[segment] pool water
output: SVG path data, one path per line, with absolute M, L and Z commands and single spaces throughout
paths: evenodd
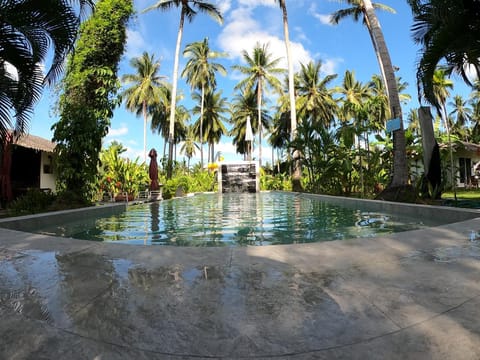
M 431 225 L 416 219 L 389 214 L 379 213 L 346 208 L 306 196 L 277 192 L 256 193 L 205 194 L 170 200 L 129 206 L 125 213 L 104 218 L 81 219 L 81 221 L 36 230 L 36 232 L 45 234 L 97 241 L 147 245 L 204 246 L 231 246 L 305 243 L 364 237 L 372 237 L 390 233 L 417 229 Z

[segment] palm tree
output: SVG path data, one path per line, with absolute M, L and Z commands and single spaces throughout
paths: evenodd
M 417 66 L 417 78 L 419 89 L 419 96 L 424 97 L 429 103 L 434 104 L 436 99 L 434 92 L 433 77 L 439 63 L 445 60 L 447 73 L 455 72 L 461 75 L 464 80 L 468 85 L 474 87 L 468 76 L 468 70 L 472 67 L 476 72 L 477 78 L 480 77 L 480 49 L 478 45 L 480 41 L 480 8 L 477 1 L 439 0 L 408 0 L 414 15 L 414 23 L 412 27 L 412 32 L 415 42 L 422 45 L 422 55 Z
M 375 12 L 375 7 L 370 0 L 346 0 L 350 3 L 359 5 L 365 19 L 365 23 L 368 27 L 370 35 L 384 79 L 386 91 L 389 99 L 389 104 L 391 111 L 391 115 L 395 118 L 400 119 L 400 129 L 393 132 L 394 152 L 394 162 L 392 178 L 389 188 L 400 187 L 404 187 L 408 185 L 408 174 L 406 154 L 406 145 L 405 134 L 402 119 L 401 107 L 394 70 L 381 28 Z M 396 200 L 398 191 L 393 196 L 393 200 Z
M 352 6 L 348 8 L 338 10 L 331 15 L 330 22 L 336 25 L 341 21 L 346 18 L 350 18 L 357 22 L 362 18 L 363 23 L 368 29 L 379 65 L 383 82 L 386 83 L 385 73 L 384 72 L 382 59 L 378 50 L 377 45 L 373 37 L 373 34 L 370 22 L 369 23 L 368 19 L 365 14 L 365 8 L 362 0 L 342 0 Z M 372 3 L 373 8 L 377 10 L 381 10 L 386 11 L 391 13 L 395 13 L 394 9 L 386 5 L 378 3 Z
M 155 131 L 163 137 L 164 141 L 164 148 L 163 155 L 164 157 L 169 134 L 169 124 L 170 114 L 172 107 L 172 103 L 171 99 L 172 93 L 170 86 L 163 86 L 160 95 L 160 101 L 154 103 L 154 105 L 148 110 L 152 117 L 151 126 L 151 130 L 155 132 Z M 174 144 L 178 143 L 184 136 L 186 132 L 186 123 L 190 116 L 188 110 L 182 105 L 175 107 L 176 116 L 175 114 L 176 121 L 175 124 L 175 134 L 179 131 L 182 133 L 180 137 L 175 136 L 173 140 Z M 177 102 L 183 98 L 182 94 L 177 94 Z
M 242 53 L 243 58 L 247 65 L 236 65 L 232 68 L 248 76 L 236 85 L 235 89 L 240 89 L 244 88 L 251 89 L 255 89 L 257 97 L 257 119 L 259 126 L 258 132 L 259 136 L 259 165 L 261 168 L 262 152 L 262 102 L 263 92 L 268 85 L 279 92 L 281 91 L 281 84 L 275 74 L 280 74 L 284 72 L 284 69 L 277 68 L 280 59 L 271 59 L 271 55 L 268 51 L 268 44 L 261 45 L 257 43 L 254 48 L 251 56 L 245 49 Z
M 447 137 L 449 146 L 450 166 L 451 184 L 453 188 L 455 200 L 456 200 L 456 185 L 455 183 L 454 172 L 453 151 L 451 141 L 451 135 L 450 126 L 447 113 L 446 107 L 446 103 L 448 98 L 450 94 L 448 89 L 453 89 L 453 82 L 446 77 L 446 70 L 443 68 L 437 68 L 434 73 L 432 84 L 433 85 L 434 99 L 434 105 L 436 105 L 437 111 L 443 122 L 445 129 L 447 133 Z
M 467 142 L 469 140 L 468 137 L 469 132 L 467 126 L 470 122 L 472 118 L 472 109 L 468 107 L 468 102 L 463 99 L 461 95 L 455 95 L 453 101 L 448 104 L 454 108 L 449 115 L 452 116 L 456 116 L 455 122 L 453 126 L 452 125 L 452 129 L 456 133 L 464 137 Z
M 144 10 L 146 12 L 155 9 L 163 11 L 167 11 L 174 7 L 181 8 L 179 27 L 177 37 L 173 72 L 172 89 L 172 108 L 176 108 L 176 102 L 178 70 L 179 56 L 185 18 L 190 22 L 193 20 L 198 12 L 206 13 L 221 24 L 223 22 L 223 18 L 220 12 L 216 6 L 204 0 L 159 0 L 156 4 Z M 169 143 L 169 163 L 167 171 L 167 178 L 170 179 L 172 175 L 172 162 L 173 156 L 174 134 L 175 111 L 170 112 L 168 141 Z
M 337 76 L 336 74 L 330 75 L 326 75 L 322 80 L 321 75 L 321 61 L 314 62 L 310 61 L 307 65 L 301 64 L 301 69 L 298 75 L 298 82 L 296 86 L 296 90 L 298 94 L 297 98 L 299 113 L 303 119 L 310 118 L 312 122 L 319 123 L 326 127 L 331 126 L 337 111 L 337 104 L 333 97 L 333 90 L 327 87 Z
M 228 112 L 228 104 L 225 97 L 222 97 L 221 91 L 216 91 L 210 88 L 207 88 L 204 95 L 204 109 L 203 134 L 204 138 L 209 145 L 209 154 L 208 158 L 210 162 L 214 162 L 214 144 L 219 142 L 222 136 L 227 133 L 224 123 L 227 119 L 224 114 Z M 198 135 L 200 132 L 200 119 L 198 119 L 193 126 L 194 126 L 194 130 Z M 192 96 L 193 100 L 201 101 L 201 94 L 195 92 Z M 200 106 L 195 106 L 193 110 L 193 114 L 200 114 Z
M 209 59 L 215 59 L 226 55 L 226 54 L 213 51 L 210 50 L 207 37 L 201 42 L 195 42 L 186 46 L 183 55 L 189 58 L 189 59 L 182 73 L 182 77 L 187 77 L 187 82 L 191 85 L 192 89 L 199 89 L 201 92 L 200 128 L 200 139 L 201 167 L 203 170 L 203 121 L 204 99 L 205 89 L 208 87 L 215 88 L 216 84 L 215 73 L 219 71 L 222 75 L 226 75 L 226 70 L 221 64 L 209 62 Z
M 288 68 L 288 90 L 290 106 L 290 126 L 291 130 L 290 135 L 290 140 L 293 141 L 296 136 L 297 121 L 296 108 L 293 62 L 291 56 L 291 49 L 289 36 L 288 17 L 286 4 L 286 0 L 276 0 L 281 8 L 283 16 L 283 22 L 284 34 Z M 299 160 L 294 162 L 293 177 L 292 185 L 293 185 L 295 191 L 301 191 L 301 165 Z M 299 155 L 297 153 L 293 158 L 298 159 Z
M 191 158 L 195 155 L 196 151 L 200 149 L 200 147 L 195 141 L 195 133 L 193 127 L 194 126 L 188 126 L 187 131 L 186 137 L 184 141 L 180 150 L 183 153 L 187 156 L 188 160 L 187 164 L 187 168 L 190 169 L 190 162 Z
M 248 152 L 247 143 L 245 139 L 247 117 L 251 117 L 252 134 L 257 134 L 259 128 L 258 123 L 258 118 L 255 116 L 258 110 L 256 93 L 249 89 L 241 89 L 240 92 L 235 95 L 231 107 L 231 120 L 230 122 L 233 126 L 229 133 L 229 136 L 233 137 L 233 143 L 236 147 L 236 152 L 244 155 L 245 160 Z M 266 110 L 262 110 L 261 121 L 263 125 L 268 127 L 271 119 Z
M 23 1 L 0 1 L 0 8 L 0 82 L 0 141 L 6 139 L 8 131 L 12 126 L 17 134 L 25 133 L 35 103 L 39 100 L 44 84 L 52 85 L 61 73 L 66 55 L 73 49 L 82 14 L 89 8 L 94 8 L 94 0 L 88 0 L 66 1 L 52 0 L 37 1 L 31 0 Z M 53 48 L 53 57 L 44 77 L 42 67 L 49 53 L 49 48 Z M 12 123 L 12 112 L 15 119 Z
M 156 103 L 160 101 L 164 85 L 162 81 L 163 76 L 158 75 L 160 68 L 160 62 L 154 59 L 154 56 L 144 52 L 142 56 L 131 59 L 130 64 L 137 72 L 134 74 L 127 74 L 122 77 L 122 82 L 130 87 L 124 90 L 121 96 L 126 98 L 126 107 L 129 111 L 136 112 L 138 116 L 142 113 L 144 121 L 144 131 L 143 135 L 144 149 L 144 160 L 146 163 L 147 157 L 146 143 L 147 131 L 146 133 L 147 124 L 148 110 Z

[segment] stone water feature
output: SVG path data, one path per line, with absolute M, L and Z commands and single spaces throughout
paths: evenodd
M 240 192 L 248 192 L 253 193 L 259 191 L 259 164 L 255 161 L 242 161 L 238 162 L 220 162 L 218 172 L 219 193 Z

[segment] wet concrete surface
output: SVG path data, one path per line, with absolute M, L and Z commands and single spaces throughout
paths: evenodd
M 0 237 L 0 359 L 363 359 L 480 359 L 480 241 L 469 241 L 470 230 L 480 231 L 480 218 L 461 223 L 391 235 L 387 237 L 338 241 L 311 244 L 258 247 L 187 248 L 109 244 L 51 237 L 1 229 Z

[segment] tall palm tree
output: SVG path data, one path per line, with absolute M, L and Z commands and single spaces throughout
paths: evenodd
M 293 61 L 291 55 L 291 49 L 289 36 L 288 15 L 286 4 L 286 0 L 276 0 L 281 8 L 283 17 L 283 24 L 288 70 L 288 90 L 290 106 L 290 140 L 292 141 L 296 138 L 297 121 L 296 106 L 295 93 L 294 78 Z M 293 178 L 293 182 L 294 191 L 301 191 L 301 165 L 299 160 L 294 161 Z M 300 155 L 295 154 L 294 158 L 298 159 Z
M 220 23 L 223 23 L 223 18 L 220 12 L 216 6 L 204 0 L 159 0 L 156 4 L 144 10 L 144 12 L 156 9 L 156 10 L 167 11 L 174 7 L 180 8 L 180 20 L 176 44 L 173 73 L 172 86 L 172 108 L 176 108 L 176 101 L 178 70 L 179 56 L 183 32 L 185 17 L 190 22 L 193 20 L 198 12 L 205 13 L 209 15 Z M 169 134 L 168 138 L 169 144 L 169 163 L 167 171 L 167 178 L 171 179 L 172 173 L 172 162 L 173 156 L 174 134 L 175 111 L 170 112 L 169 127 Z
M 81 17 L 88 8 L 94 8 L 94 0 L 73 0 L 69 1 L 51 0 L 38 1 L 34 0 L 22 1 L 0 1 L 0 77 L 0 140 L 6 139 L 8 131 L 12 126 L 17 134 L 25 133 L 35 103 L 39 100 L 44 84 L 51 85 L 58 77 L 63 69 L 64 60 L 66 56 L 73 48 L 76 39 Z M 51 47 L 53 51 L 53 57 L 44 77 L 42 67 L 47 58 Z M 12 123 L 12 114 L 16 121 Z
M 258 110 L 256 93 L 250 89 L 241 89 L 234 97 L 231 106 L 231 118 L 230 123 L 233 124 L 229 134 L 233 139 L 233 143 L 236 147 L 236 153 L 243 154 L 245 159 L 248 154 L 248 148 L 249 144 L 245 141 L 247 117 L 251 117 L 251 126 L 253 135 L 257 134 L 259 128 L 258 123 L 258 118 L 255 116 Z M 261 121 L 264 127 L 268 127 L 271 121 L 270 117 L 266 111 L 262 109 Z
M 450 164 L 451 185 L 453 186 L 455 201 L 456 199 L 456 187 L 454 174 L 454 170 L 453 151 L 451 141 L 451 134 L 449 121 L 447 112 L 446 107 L 446 103 L 448 98 L 450 94 L 449 89 L 453 89 L 453 82 L 449 79 L 447 77 L 446 69 L 442 68 L 437 68 L 433 75 L 433 82 L 432 80 L 434 99 L 434 105 L 436 105 L 438 113 L 443 122 L 445 129 L 447 133 L 447 137 L 449 146 Z
M 466 83 L 474 87 L 468 76 L 468 70 L 472 67 L 480 78 L 480 49 L 478 45 L 480 41 L 480 7 L 477 1 L 439 0 L 408 0 L 414 15 L 414 23 L 412 27 L 412 32 L 415 42 L 422 45 L 422 54 L 417 65 L 417 78 L 419 89 L 419 97 L 423 97 L 433 105 L 436 99 L 433 86 L 433 77 L 439 63 L 445 60 L 447 73 L 454 72 L 460 74 Z
M 373 6 L 370 0 L 362 0 L 364 4 L 366 17 L 371 25 L 371 31 L 373 35 L 373 39 L 379 52 L 385 77 L 386 87 L 392 117 L 400 119 L 400 129 L 393 131 L 393 144 L 394 148 L 393 161 L 393 170 L 392 179 L 389 187 L 406 187 L 408 184 L 408 173 L 406 151 L 406 144 L 405 133 L 402 118 L 401 106 L 395 73 L 382 31 Z
M 170 113 L 172 109 L 172 103 L 171 99 L 172 93 L 171 86 L 163 86 L 160 95 L 160 101 L 154 103 L 148 111 L 151 113 L 151 130 L 155 132 L 155 131 L 163 137 L 164 141 L 164 147 L 163 156 L 165 156 L 166 146 L 168 142 L 169 132 L 169 125 Z M 174 129 L 175 135 L 173 142 L 174 145 L 180 141 L 184 136 L 186 132 L 186 123 L 190 117 L 188 110 L 182 105 L 175 107 L 175 116 L 176 120 Z M 177 94 L 177 102 L 183 98 L 183 94 Z M 177 137 L 176 133 L 180 131 L 182 136 Z M 172 160 L 173 162 L 173 155 Z
M 210 50 L 207 37 L 202 42 L 195 42 L 187 45 L 183 53 L 189 59 L 182 73 L 182 77 L 186 77 L 188 82 L 191 86 L 192 90 L 198 88 L 201 92 L 200 128 L 200 139 L 201 167 L 203 170 L 203 117 L 205 89 L 208 87 L 215 88 L 216 84 L 215 73 L 218 72 L 226 76 L 226 70 L 223 65 L 209 61 L 209 59 L 214 59 L 226 56 L 226 54 Z
M 388 188 L 403 187 L 408 186 L 408 176 L 405 133 L 403 125 L 401 106 L 394 69 L 386 43 L 378 19 L 376 15 L 374 6 L 370 0 L 357 0 L 362 2 L 360 3 L 355 0 L 346 0 L 353 4 L 358 3 L 365 19 L 370 35 L 379 63 L 385 83 L 385 88 L 387 92 L 391 114 L 395 118 L 400 119 L 400 129 L 393 132 L 394 152 L 394 162 L 392 178 Z M 396 200 L 397 191 L 395 191 L 392 200 Z M 384 193 L 384 198 L 389 194 Z
M 296 86 L 298 107 L 299 107 L 299 113 L 303 119 L 309 118 L 312 122 L 319 123 L 328 128 L 331 125 L 337 112 L 337 104 L 333 97 L 333 89 L 327 87 L 337 76 L 336 74 L 330 75 L 326 75 L 323 79 L 321 76 L 321 61 L 314 62 L 310 61 L 307 65 L 301 64 L 301 68 L 298 74 L 298 82 Z
M 143 114 L 144 126 L 143 138 L 144 146 L 144 160 L 146 163 L 147 157 L 147 147 L 146 147 L 148 110 L 157 102 L 161 101 L 164 84 L 162 80 L 164 77 L 159 75 L 160 67 L 160 62 L 153 57 L 155 56 L 144 52 L 142 56 L 131 59 L 130 64 L 136 71 L 134 74 L 127 74 L 122 76 L 122 82 L 126 85 L 131 85 L 121 94 L 125 99 L 126 107 L 129 111 L 136 112 L 138 115 Z
M 272 55 L 268 52 L 268 44 L 261 45 L 257 43 L 254 48 L 251 56 L 245 49 L 242 53 L 242 56 L 247 65 L 234 65 L 233 69 L 237 70 L 246 76 L 246 78 L 242 80 L 236 85 L 235 89 L 240 89 L 244 88 L 251 89 L 255 89 L 257 97 L 257 119 L 259 126 L 258 132 L 259 140 L 259 164 L 261 168 L 262 150 L 262 101 L 263 93 L 268 86 L 279 92 L 281 91 L 281 83 L 275 75 L 283 73 L 285 69 L 277 68 L 280 59 L 271 59 Z
M 455 95 L 453 101 L 448 104 L 454 109 L 448 114 L 452 117 L 455 116 L 455 122 L 452 127 L 452 130 L 456 133 L 460 135 L 467 141 L 469 140 L 468 137 L 469 132 L 467 126 L 470 122 L 472 118 L 472 109 L 468 106 L 468 102 L 460 95 Z
M 379 65 L 383 81 L 386 83 L 385 76 L 382 59 L 378 50 L 377 45 L 373 37 L 372 27 L 365 14 L 365 8 L 362 0 L 342 0 L 352 6 L 345 9 L 338 10 L 331 15 L 330 20 L 331 23 L 336 25 L 340 23 L 343 19 L 350 18 L 357 23 L 361 19 L 363 23 L 368 29 Z M 386 11 L 391 13 L 395 13 L 394 9 L 386 5 L 379 3 L 372 3 L 373 8 L 377 10 L 381 10 Z
M 226 98 L 222 97 L 222 93 L 211 88 L 207 88 L 204 95 L 204 120 L 202 124 L 203 126 L 203 135 L 209 146 L 209 154 L 208 158 L 210 162 L 214 162 L 214 144 L 219 142 L 222 136 L 228 132 L 224 124 L 227 120 L 225 115 L 228 111 L 229 107 Z M 200 118 L 194 123 L 194 130 L 198 135 L 200 132 Z M 195 92 L 192 96 L 194 100 L 201 101 L 201 94 Z M 200 106 L 196 105 L 193 110 L 193 114 L 200 114 Z
M 183 153 L 187 156 L 188 160 L 187 164 L 187 168 L 190 169 L 190 162 L 191 158 L 195 155 L 196 151 L 200 149 L 200 147 L 195 141 L 195 134 L 193 126 L 188 126 L 185 140 L 184 141 L 180 150 Z

